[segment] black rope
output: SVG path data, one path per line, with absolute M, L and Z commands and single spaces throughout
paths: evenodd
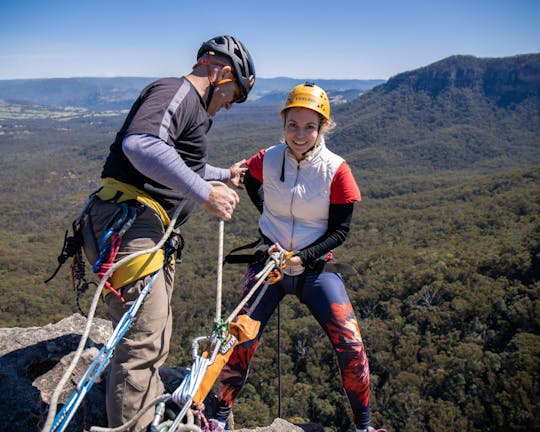
M 281 402 L 282 398 L 282 391 L 281 378 L 282 374 L 281 367 L 281 346 L 280 327 L 281 320 L 280 307 L 280 303 L 278 303 L 277 316 L 278 317 L 277 321 L 277 342 L 278 348 L 277 353 L 278 375 L 278 418 L 282 418 L 282 406 Z

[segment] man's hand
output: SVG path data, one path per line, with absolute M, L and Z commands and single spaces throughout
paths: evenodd
M 230 220 L 236 206 L 239 202 L 239 197 L 236 192 L 225 185 L 214 185 L 206 200 L 201 205 L 205 211 L 226 221 Z
M 230 176 L 229 185 L 236 187 L 238 189 L 243 189 L 243 186 L 241 186 L 244 180 L 244 176 L 247 169 L 245 165 L 246 160 L 244 159 L 234 164 L 229 168 L 230 172 Z

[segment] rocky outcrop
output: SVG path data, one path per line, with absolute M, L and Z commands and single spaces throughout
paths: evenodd
M 458 89 L 467 89 L 476 91 L 478 96 L 484 96 L 496 100 L 498 105 L 506 106 L 512 103 L 516 104 L 528 97 L 540 96 L 540 54 L 529 54 L 511 57 L 499 58 L 479 58 L 461 55 L 448 57 L 440 61 L 416 70 L 402 73 L 390 79 L 384 86 L 386 92 L 394 90 L 401 86 L 409 86 L 416 92 L 425 92 L 435 97 L 442 93 Z
M 85 328 L 87 320 L 77 313 L 56 323 L 41 327 L 0 329 L 0 429 L 4 432 L 40 432 L 46 418 L 50 401 L 57 385 L 71 362 Z M 101 319 L 95 318 L 86 345 L 78 364 L 60 397 L 59 403 L 65 402 L 92 362 L 112 333 L 111 322 Z M 103 380 L 99 378 L 86 396 L 69 426 L 67 431 L 74 432 L 88 431 L 91 425 L 106 426 L 105 403 L 105 390 Z M 254 429 L 259 432 L 322 431 L 322 427 L 312 424 L 294 425 L 282 419 L 276 419 L 271 425 Z M 185 369 L 164 367 L 160 372 L 166 388 L 176 388 L 185 374 Z M 239 432 L 250 432 L 250 429 L 240 429 Z M 104 370 L 103 377 L 108 372 Z
M 57 385 L 70 363 L 77 348 L 87 320 L 77 313 L 56 323 L 42 327 L 20 328 L 0 328 L 0 392 L 2 396 L 0 402 L 0 431 L 39 431 L 44 424 L 51 398 Z M 111 323 L 101 319 L 95 319 L 84 351 L 71 379 L 66 385 L 60 397 L 59 403 L 65 402 L 103 345 L 112 333 Z M 106 425 L 103 382 L 98 381 L 87 395 L 73 420 L 74 430 L 87 430 L 92 424 Z

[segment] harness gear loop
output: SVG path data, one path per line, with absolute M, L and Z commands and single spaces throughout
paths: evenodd
M 91 206 L 99 190 L 90 195 L 82 211 L 76 219 L 72 223 L 72 229 L 73 235 L 68 237 L 69 229 L 65 232 L 63 245 L 60 253 L 57 258 L 58 266 L 50 277 L 43 282 L 48 283 L 56 276 L 62 265 L 66 262 L 68 258 L 73 257 L 78 253 L 79 253 L 84 243 L 81 231 L 83 221 Z
M 111 242 L 107 262 L 102 262 L 99 266 L 99 270 L 97 273 L 99 281 L 101 280 L 110 268 L 114 265 L 114 261 L 118 252 L 120 248 L 122 237 L 117 233 L 113 233 L 111 237 Z M 109 280 L 105 280 L 104 287 L 111 292 L 118 298 L 123 302 L 125 302 L 125 300 L 121 294 L 115 289 L 114 289 Z

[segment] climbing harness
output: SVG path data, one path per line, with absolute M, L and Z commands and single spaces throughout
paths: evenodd
M 160 240 L 154 247 L 133 253 L 114 263 L 121 239 L 143 207 L 132 202 L 123 201 L 120 206 L 120 218 L 113 217 L 101 243 L 99 262 L 98 274 L 100 278 L 88 313 L 86 326 L 75 354 L 70 365 L 55 388 L 49 407 L 49 412 L 42 432 L 61 432 L 65 430 L 80 404 L 108 363 L 115 348 L 130 327 L 141 305 L 151 290 L 152 284 L 159 271 L 169 261 L 162 261 L 159 268 L 153 270 L 148 282 L 133 304 L 122 317 L 105 346 L 101 350 L 90 366 L 62 409 L 56 414 L 57 403 L 62 390 L 75 368 L 81 356 L 89 336 L 91 326 L 99 299 L 106 288 L 114 294 L 115 290 L 109 281 L 114 272 L 131 262 L 141 257 L 152 257 L 156 255 L 169 259 L 174 250 L 163 251 L 164 246 L 171 243 L 171 236 L 175 230 L 176 221 L 182 209 L 181 205 L 177 207 L 171 220 L 166 214 L 161 219 L 167 223 L 165 232 Z M 79 256 L 82 245 L 82 236 L 81 232 L 83 221 L 93 201 L 104 188 L 91 195 L 83 211 L 73 224 L 74 240 L 68 241 L 67 234 L 62 253 L 58 260 L 60 265 L 49 280 L 56 275 L 60 266 L 71 256 Z M 80 275 L 80 270 L 80 264 L 76 264 Z M 150 202 L 150 206 L 154 209 L 154 203 Z M 101 253 L 104 249 L 108 249 L 107 253 Z M 136 275 L 142 277 L 149 273 Z M 106 267 L 102 269 L 104 262 Z
M 241 263 L 250 264 L 258 262 L 262 262 L 263 257 L 268 256 L 264 244 L 270 241 L 261 234 L 262 238 L 238 247 L 231 250 L 225 258 L 225 262 L 235 264 Z M 314 262 L 306 265 L 306 271 L 319 273 L 326 272 L 340 273 L 347 275 L 358 275 L 356 269 L 350 265 L 345 263 L 336 263 L 332 261 L 333 255 L 331 253 L 327 255 L 327 260 L 320 259 Z M 278 372 L 278 418 L 282 418 L 282 375 L 281 352 L 281 304 L 277 304 L 277 358 L 276 360 Z M 299 290 L 303 289 L 305 277 L 305 273 L 300 274 Z M 236 252 L 254 248 L 256 252 L 249 254 L 239 254 Z M 279 281 L 275 279 L 274 283 Z M 295 255 L 290 253 L 289 256 Z M 256 305 L 257 301 L 252 308 Z
M 80 297 L 94 282 L 87 282 L 85 271 L 85 264 L 82 252 L 84 242 L 82 230 L 86 223 L 91 223 L 88 213 L 96 200 L 118 204 L 117 212 L 113 214 L 104 228 L 105 232 L 99 243 L 94 238 L 99 254 L 92 267 L 100 281 L 108 270 L 113 265 L 120 247 L 123 236 L 131 226 L 137 217 L 147 208 L 152 209 L 160 219 L 164 227 L 168 227 L 171 221 L 168 215 L 161 205 L 147 193 L 135 187 L 112 178 L 105 178 L 102 182 L 102 186 L 95 192 L 91 194 L 83 210 L 78 217 L 72 224 L 73 233 L 70 237 L 66 231 L 61 252 L 57 259 L 59 264 L 53 274 L 44 282 L 47 283 L 54 278 L 63 264 L 72 256 L 71 273 L 72 285 L 76 295 L 76 300 L 79 312 L 86 317 L 85 313 L 80 306 Z M 123 301 L 118 289 L 136 280 L 153 273 L 163 267 L 163 262 L 167 262 L 175 252 L 181 250 L 183 246 L 183 238 L 175 228 L 174 236 L 170 236 L 164 247 L 150 254 L 143 254 L 125 262 L 121 267 L 115 267 L 115 271 L 108 277 L 103 290 L 104 297 L 110 292 Z M 175 238 L 180 242 L 179 246 L 175 244 Z

